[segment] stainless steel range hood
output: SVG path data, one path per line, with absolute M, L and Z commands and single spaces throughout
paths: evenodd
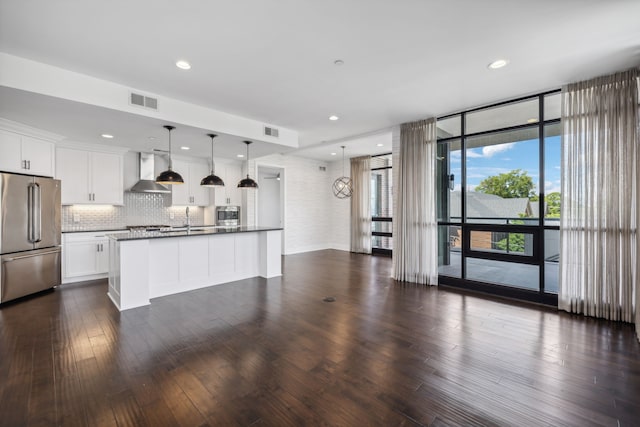
M 139 193 L 171 193 L 171 190 L 164 186 L 155 182 L 154 163 L 155 163 L 154 154 L 150 153 L 144 153 L 140 152 L 139 155 L 140 175 L 139 176 L 140 180 L 128 191 Z

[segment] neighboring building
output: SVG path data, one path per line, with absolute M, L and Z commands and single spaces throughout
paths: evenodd
M 468 219 L 482 219 L 482 223 L 505 224 L 514 223 L 514 221 L 525 221 L 529 217 L 537 217 L 538 207 L 538 202 L 532 202 L 527 198 L 503 198 L 496 195 L 470 191 L 472 192 L 467 192 L 467 210 L 466 214 Z M 506 237 L 505 233 L 483 232 L 474 232 L 471 243 L 471 248 L 492 250 L 499 249 L 494 245 Z M 461 191 L 451 191 L 449 195 L 449 200 L 451 216 L 450 220 L 455 221 L 460 219 Z M 461 229 L 451 227 L 450 243 L 452 248 L 461 248 Z

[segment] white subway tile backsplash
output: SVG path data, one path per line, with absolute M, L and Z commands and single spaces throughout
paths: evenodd
M 62 207 L 62 231 L 69 231 L 124 228 L 129 225 L 183 225 L 186 221 L 186 210 L 185 206 L 171 207 L 171 195 L 159 194 L 127 193 L 124 196 L 124 206 L 110 206 L 74 205 Z M 200 207 L 190 207 L 190 219 L 192 224 L 204 224 L 204 209 Z

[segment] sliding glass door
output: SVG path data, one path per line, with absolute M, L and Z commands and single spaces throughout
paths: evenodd
M 553 304 L 557 299 L 559 207 L 560 176 L 559 93 L 552 92 L 481 108 L 438 119 L 438 145 L 437 174 L 438 178 L 439 270 L 441 283 L 545 303 Z

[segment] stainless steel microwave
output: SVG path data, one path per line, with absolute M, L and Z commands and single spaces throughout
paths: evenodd
M 240 226 L 240 206 L 216 206 L 216 225 L 223 226 Z

